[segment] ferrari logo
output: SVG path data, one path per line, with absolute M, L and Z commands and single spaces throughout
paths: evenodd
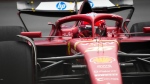
M 113 46 L 100 46 L 98 47 L 92 47 L 88 48 L 85 52 L 94 51 L 106 51 L 111 50 L 115 47 Z
M 116 60 L 115 59 L 111 57 L 105 56 L 101 56 L 99 57 L 95 57 L 90 59 L 90 62 L 94 62 L 95 64 L 102 63 L 113 63 L 111 62 Z

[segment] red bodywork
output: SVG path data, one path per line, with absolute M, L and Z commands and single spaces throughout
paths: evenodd
M 145 41 L 150 39 L 147 37 L 128 37 L 124 35 L 121 29 L 123 18 L 120 16 L 112 14 L 107 14 L 91 13 L 94 15 L 85 14 L 81 14 L 64 17 L 60 19 L 56 22 L 56 28 L 55 26 L 51 26 L 53 27 L 50 33 L 50 35 L 47 40 L 41 41 L 35 41 L 35 44 L 38 46 L 51 46 L 64 45 L 68 46 L 68 50 L 67 51 L 68 55 L 73 55 L 79 52 L 81 52 L 84 56 L 84 60 L 79 60 L 77 61 L 81 63 L 87 65 L 88 69 L 92 84 L 122 84 L 122 78 L 120 70 L 120 68 L 118 60 L 118 54 L 119 46 L 120 42 L 130 42 Z M 91 24 L 92 28 L 92 34 L 90 37 L 86 37 L 80 38 L 75 36 L 78 35 L 79 31 L 79 26 L 81 25 L 73 25 L 73 27 L 61 27 L 62 24 L 66 22 L 75 21 L 85 21 Z M 106 27 L 107 32 L 107 36 L 103 37 L 97 37 L 95 33 L 95 31 L 94 24 L 99 21 L 104 19 L 115 20 L 116 22 L 116 26 L 114 27 Z M 38 37 L 36 36 L 42 37 L 38 32 L 37 34 L 39 35 L 31 35 L 33 38 L 33 36 Z M 30 36 L 30 34 L 26 36 Z M 147 31 L 149 30 L 144 30 Z
M 75 54 L 77 52 L 82 52 L 80 53 L 84 54 L 85 62 L 88 68 L 92 84 L 108 84 L 106 83 L 115 84 L 122 84 L 121 74 L 120 71 L 120 67 L 119 67 L 117 54 L 118 50 L 118 42 L 116 38 L 113 38 L 108 40 L 108 38 L 90 39 L 92 38 L 83 39 L 77 38 L 79 39 L 75 39 L 71 40 L 69 44 L 68 45 L 70 49 L 69 50 L 70 55 Z

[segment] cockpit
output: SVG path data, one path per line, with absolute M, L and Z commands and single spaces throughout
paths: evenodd
M 79 37 L 91 37 L 92 35 L 92 28 L 91 24 L 85 21 L 80 21 L 79 26 Z M 94 24 L 94 28 L 96 32 L 95 31 L 96 34 L 94 35 L 99 36 L 106 36 L 106 27 L 105 20 L 100 20 L 98 21 Z

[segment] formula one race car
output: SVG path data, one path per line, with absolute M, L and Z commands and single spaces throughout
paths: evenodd
M 150 54 L 149 49 L 150 51 L 150 36 L 148 35 L 150 32 L 150 25 L 144 25 L 140 30 L 142 31 L 136 31 L 135 26 L 139 23 L 134 24 L 130 32 L 127 26 L 131 18 L 134 11 L 133 2 L 132 0 L 90 0 L 80 1 L 74 0 L 76 1 L 46 1 L 41 2 L 37 1 L 25 2 L 23 1 L 17 2 L 17 5 L 19 12 L 18 14 L 25 28 L 19 27 L 15 27 L 15 31 L 8 27 L 2 30 L 2 34 L 10 32 L 9 38 L 3 38 L 6 36 L 2 36 L 3 40 L 1 40 L 0 45 L 0 84 L 59 84 L 123 84 L 150 84 L 150 68 L 149 64 Z M 25 25 L 21 16 L 22 13 L 27 14 L 43 16 L 64 16 L 57 20 L 55 24 L 49 23 L 52 27 L 49 36 L 42 36 L 42 32 L 30 32 Z M 119 15 L 111 13 L 129 9 L 130 8 L 130 12 L 125 21 L 123 21 L 123 17 Z M 44 40 L 35 42 L 33 38 L 47 38 Z M 114 21 L 114 26 L 109 26 L 107 20 Z M 74 25 L 71 26 L 63 25 L 68 22 L 74 22 Z M 16 35 L 19 37 L 17 39 Z

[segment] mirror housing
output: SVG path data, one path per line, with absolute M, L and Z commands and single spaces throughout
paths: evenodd
M 48 22 L 48 26 L 49 25 L 55 26 L 55 24 L 51 22 Z
M 150 27 L 143 27 L 143 32 L 146 33 L 150 33 Z

